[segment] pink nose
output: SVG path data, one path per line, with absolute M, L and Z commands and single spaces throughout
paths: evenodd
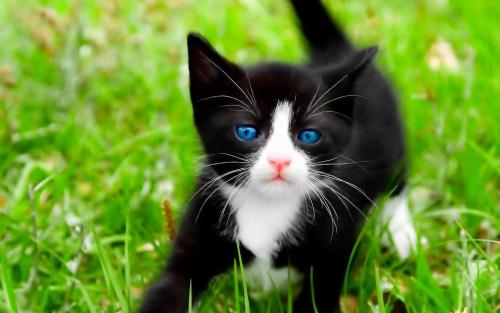
M 269 158 L 268 160 L 271 165 L 275 168 L 277 172 L 281 172 L 284 169 L 290 165 L 291 161 L 290 159 L 284 158 Z

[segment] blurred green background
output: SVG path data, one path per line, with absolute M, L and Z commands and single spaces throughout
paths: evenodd
M 307 55 L 286 0 L 203 0 L 135 1 L 101 0 L 76 1 L 47 0 L 0 1 L 0 312 L 127 312 L 136 310 L 145 289 L 160 272 L 171 247 L 160 205 L 163 198 L 170 200 L 177 223 L 192 190 L 201 152 L 191 119 L 186 58 L 186 34 L 193 29 L 203 34 L 228 58 L 245 64 L 270 59 L 300 63 Z M 401 307 L 410 312 L 499 312 L 500 146 L 500 119 L 498 66 L 500 6 L 495 1 L 437 0 L 371 0 L 363 1 L 329 0 L 326 5 L 358 45 L 380 44 L 379 65 L 392 79 L 400 97 L 406 121 L 411 164 L 410 197 L 417 229 L 423 243 L 408 261 L 400 261 L 394 249 L 382 249 L 375 218 L 368 220 L 346 281 L 343 307 L 345 312 L 389 312 Z M 235 297 L 235 286 L 241 287 L 230 274 L 217 279 L 198 305 L 200 312 L 244 312 L 244 296 Z M 251 312 L 287 312 L 287 299 L 276 294 L 264 295 L 251 291 Z

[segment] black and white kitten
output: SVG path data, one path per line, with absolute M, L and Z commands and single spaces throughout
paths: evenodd
M 194 300 L 206 288 L 212 278 L 232 267 L 239 241 L 244 266 L 260 265 L 260 269 L 249 270 L 254 276 L 279 278 L 288 265 L 298 274 L 304 276 L 302 289 L 294 304 L 294 313 L 313 312 L 313 295 L 319 313 L 332 312 L 337 306 L 348 260 L 360 228 L 376 199 L 388 190 L 396 190 L 388 202 L 389 212 L 383 215 L 395 217 L 389 222 L 400 256 L 407 256 L 415 238 L 404 199 L 398 196 L 404 184 L 405 151 L 402 128 L 396 101 L 388 83 L 372 63 L 377 48 L 356 49 L 331 20 L 319 0 L 291 0 L 311 50 L 310 62 L 302 66 L 277 63 L 263 63 L 246 67 L 238 66 L 219 55 L 207 41 L 198 35 L 190 34 L 188 38 L 190 89 L 195 121 L 206 155 L 206 163 L 199 176 L 197 190 L 190 203 L 175 240 L 172 254 L 165 269 L 157 283 L 151 287 L 142 304 L 141 312 L 158 312 L 181 313 L 187 311 L 190 281 Z M 314 296 L 311 291 L 309 274 L 313 268 Z

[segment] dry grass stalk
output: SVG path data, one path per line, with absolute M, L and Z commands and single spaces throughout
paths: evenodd
M 167 234 L 170 240 L 171 240 L 175 237 L 176 229 L 175 223 L 173 215 L 173 211 L 171 207 L 170 202 L 166 199 L 165 198 L 162 202 L 163 214 L 165 219 L 165 223 Z

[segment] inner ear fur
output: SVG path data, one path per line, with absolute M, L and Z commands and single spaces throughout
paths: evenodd
M 327 67 L 322 70 L 327 73 L 330 71 L 337 73 L 336 77 L 333 78 L 331 82 L 327 82 L 331 85 L 338 84 L 329 94 L 330 98 L 333 99 L 338 98 L 338 100 L 332 101 L 332 105 L 331 108 L 345 117 L 349 120 L 351 119 L 354 112 L 354 100 L 366 100 L 363 95 L 353 94 L 352 91 L 353 86 L 360 75 L 372 62 L 378 51 L 378 46 L 373 46 L 356 52 L 345 60 L 342 65 L 335 64 L 330 68 Z
M 356 52 L 350 63 L 349 68 L 347 68 L 347 74 L 352 77 L 357 77 L 373 60 L 378 52 L 378 46 L 372 46 L 367 48 L 360 51 Z
M 191 94 L 194 101 L 204 97 L 210 96 L 210 92 L 225 85 L 230 85 L 232 80 L 239 79 L 242 72 L 238 66 L 221 56 L 205 38 L 198 34 L 194 33 L 190 33 L 187 38 L 188 50 L 190 81 Z

